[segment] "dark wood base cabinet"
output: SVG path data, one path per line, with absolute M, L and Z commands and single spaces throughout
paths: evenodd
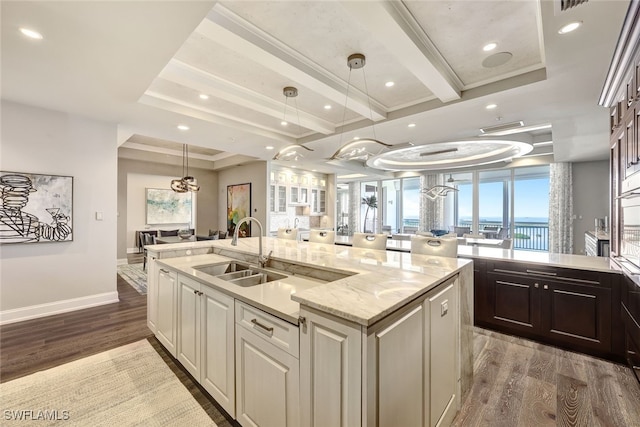
M 617 361 L 623 361 L 624 337 L 620 320 L 620 292 L 617 274 L 612 274 L 509 262 L 482 261 L 477 264 L 475 274 L 475 325 L 535 340 L 567 349 Z

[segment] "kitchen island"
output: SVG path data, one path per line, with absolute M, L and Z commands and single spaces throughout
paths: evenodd
M 283 275 L 267 283 L 245 287 L 221 279 L 225 268 L 244 261 L 258 271 L 258 238 L 245 238 L 234 246 L 227 240 L 149 246 L 149 324 L 160 341 L 225 409 L 243 425 L 430 425 L 450 423 L 469 389 L 472 379 L 473 271 L 470 260 L 446 258 L 265 238 L 263 253 L 271 255 L 265 270 Z

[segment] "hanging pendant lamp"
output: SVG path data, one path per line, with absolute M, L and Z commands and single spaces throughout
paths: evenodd
M 314 150 L 303 145 L 299 144 L 291 144 L 282 148 L 273 158 L 273 160 L 297 161 L 304 157 L 303 150 L 314 151 Z M 299 93 L 296 87 L 288 86 L 282 89 L 285 97 L 285 104 L 283 116 L 281 123 L 282 126 L 287 126 L 288 122 L 286 119 L 286 112 L 289 98 L 293 98 L 295 103 L 295 107 L 298 126 L 300 129 L 300 124 L 299 113 L 295 99 Z
M 367 98 L 372 126 L 373 138 L 365 138 L 354 140 L 346 144 L 339 149 L 331 156 L 330 160 L 356 160 L 360 159 L 365 161 L 370 157 L 380 154 L 388 149 L 392 146 L 376 139 L 375 128 L 369 95 L 364 72 L 364 67 L 366 63 L 366 59 L 364 55 L 356 52 L 348 57 L 347 62 L 349 69 L 349 73 L 345 103 L 343 114 L 342 132 L 340 142 L 342 146 L 342 137 L 344 133 L 345 117 L 347 106 L 351 77 L 351 73 L 353 69 L 362 69 L 365 91 Z
M 181 193 L 185 193 L 189 191 L 194 192 L 199 191 L 200 187 L 193 176 L 189 176 L 188 165 L 188 146 L 185 144 L 183 144 L 183 152 L 182 167 L 183 177 L 179 179 L 175 179 L 171 181 L 171 189 L 176 192 Z M 185 171 L 185 162 L 186 164 L 186 174 Z

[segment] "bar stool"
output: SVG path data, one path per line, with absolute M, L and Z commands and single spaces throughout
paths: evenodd
M 446 238 L 422 236 L 414 236 L 411 240 L 411 253 L 414 254 L 430 255 L 446 257 L 457 257 L 457 247 L 458 245 L 457 238 L 452 238 L 448 237 Z
M 298 236 L 298 229 L 293 228 L 278 228 L 277 234 L 277 238 L 282 239 L 293 240 L 297 240 Z
M 353 248 L 364 248 L 378 250 L 386 250 L 387 240 L 387 235 L 383 233 L 384 234 L 380 234 L 360 233 L 356 232 L 353 236 Z
M 335 231 L 319 230 L 311 229 L 309 233 L 309 242 L 318 243 L 335 244 Z

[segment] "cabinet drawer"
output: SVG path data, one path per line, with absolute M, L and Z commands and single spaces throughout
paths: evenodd
M 606 274 L 602 274 L 596 271 L 582 270 L 568 268 L 564 268 L 537 264 L 529 264 L 517 262 L 492 261 L 487 263 L 487 271 L 504 274 L 510 274 L 523 275 L 534 278 L 546 278 L 574 283 L 578 283 L 610 287 L 609 281 L 606 278 Z
M 235 311 L 236 317 L 236 323 L 254 334 L 263 338 L 297 358 L 299 357 L 299 331 L 298 327 L 276 317 L 261 310 L 244 303 L 236 300 L 236 307 Z

